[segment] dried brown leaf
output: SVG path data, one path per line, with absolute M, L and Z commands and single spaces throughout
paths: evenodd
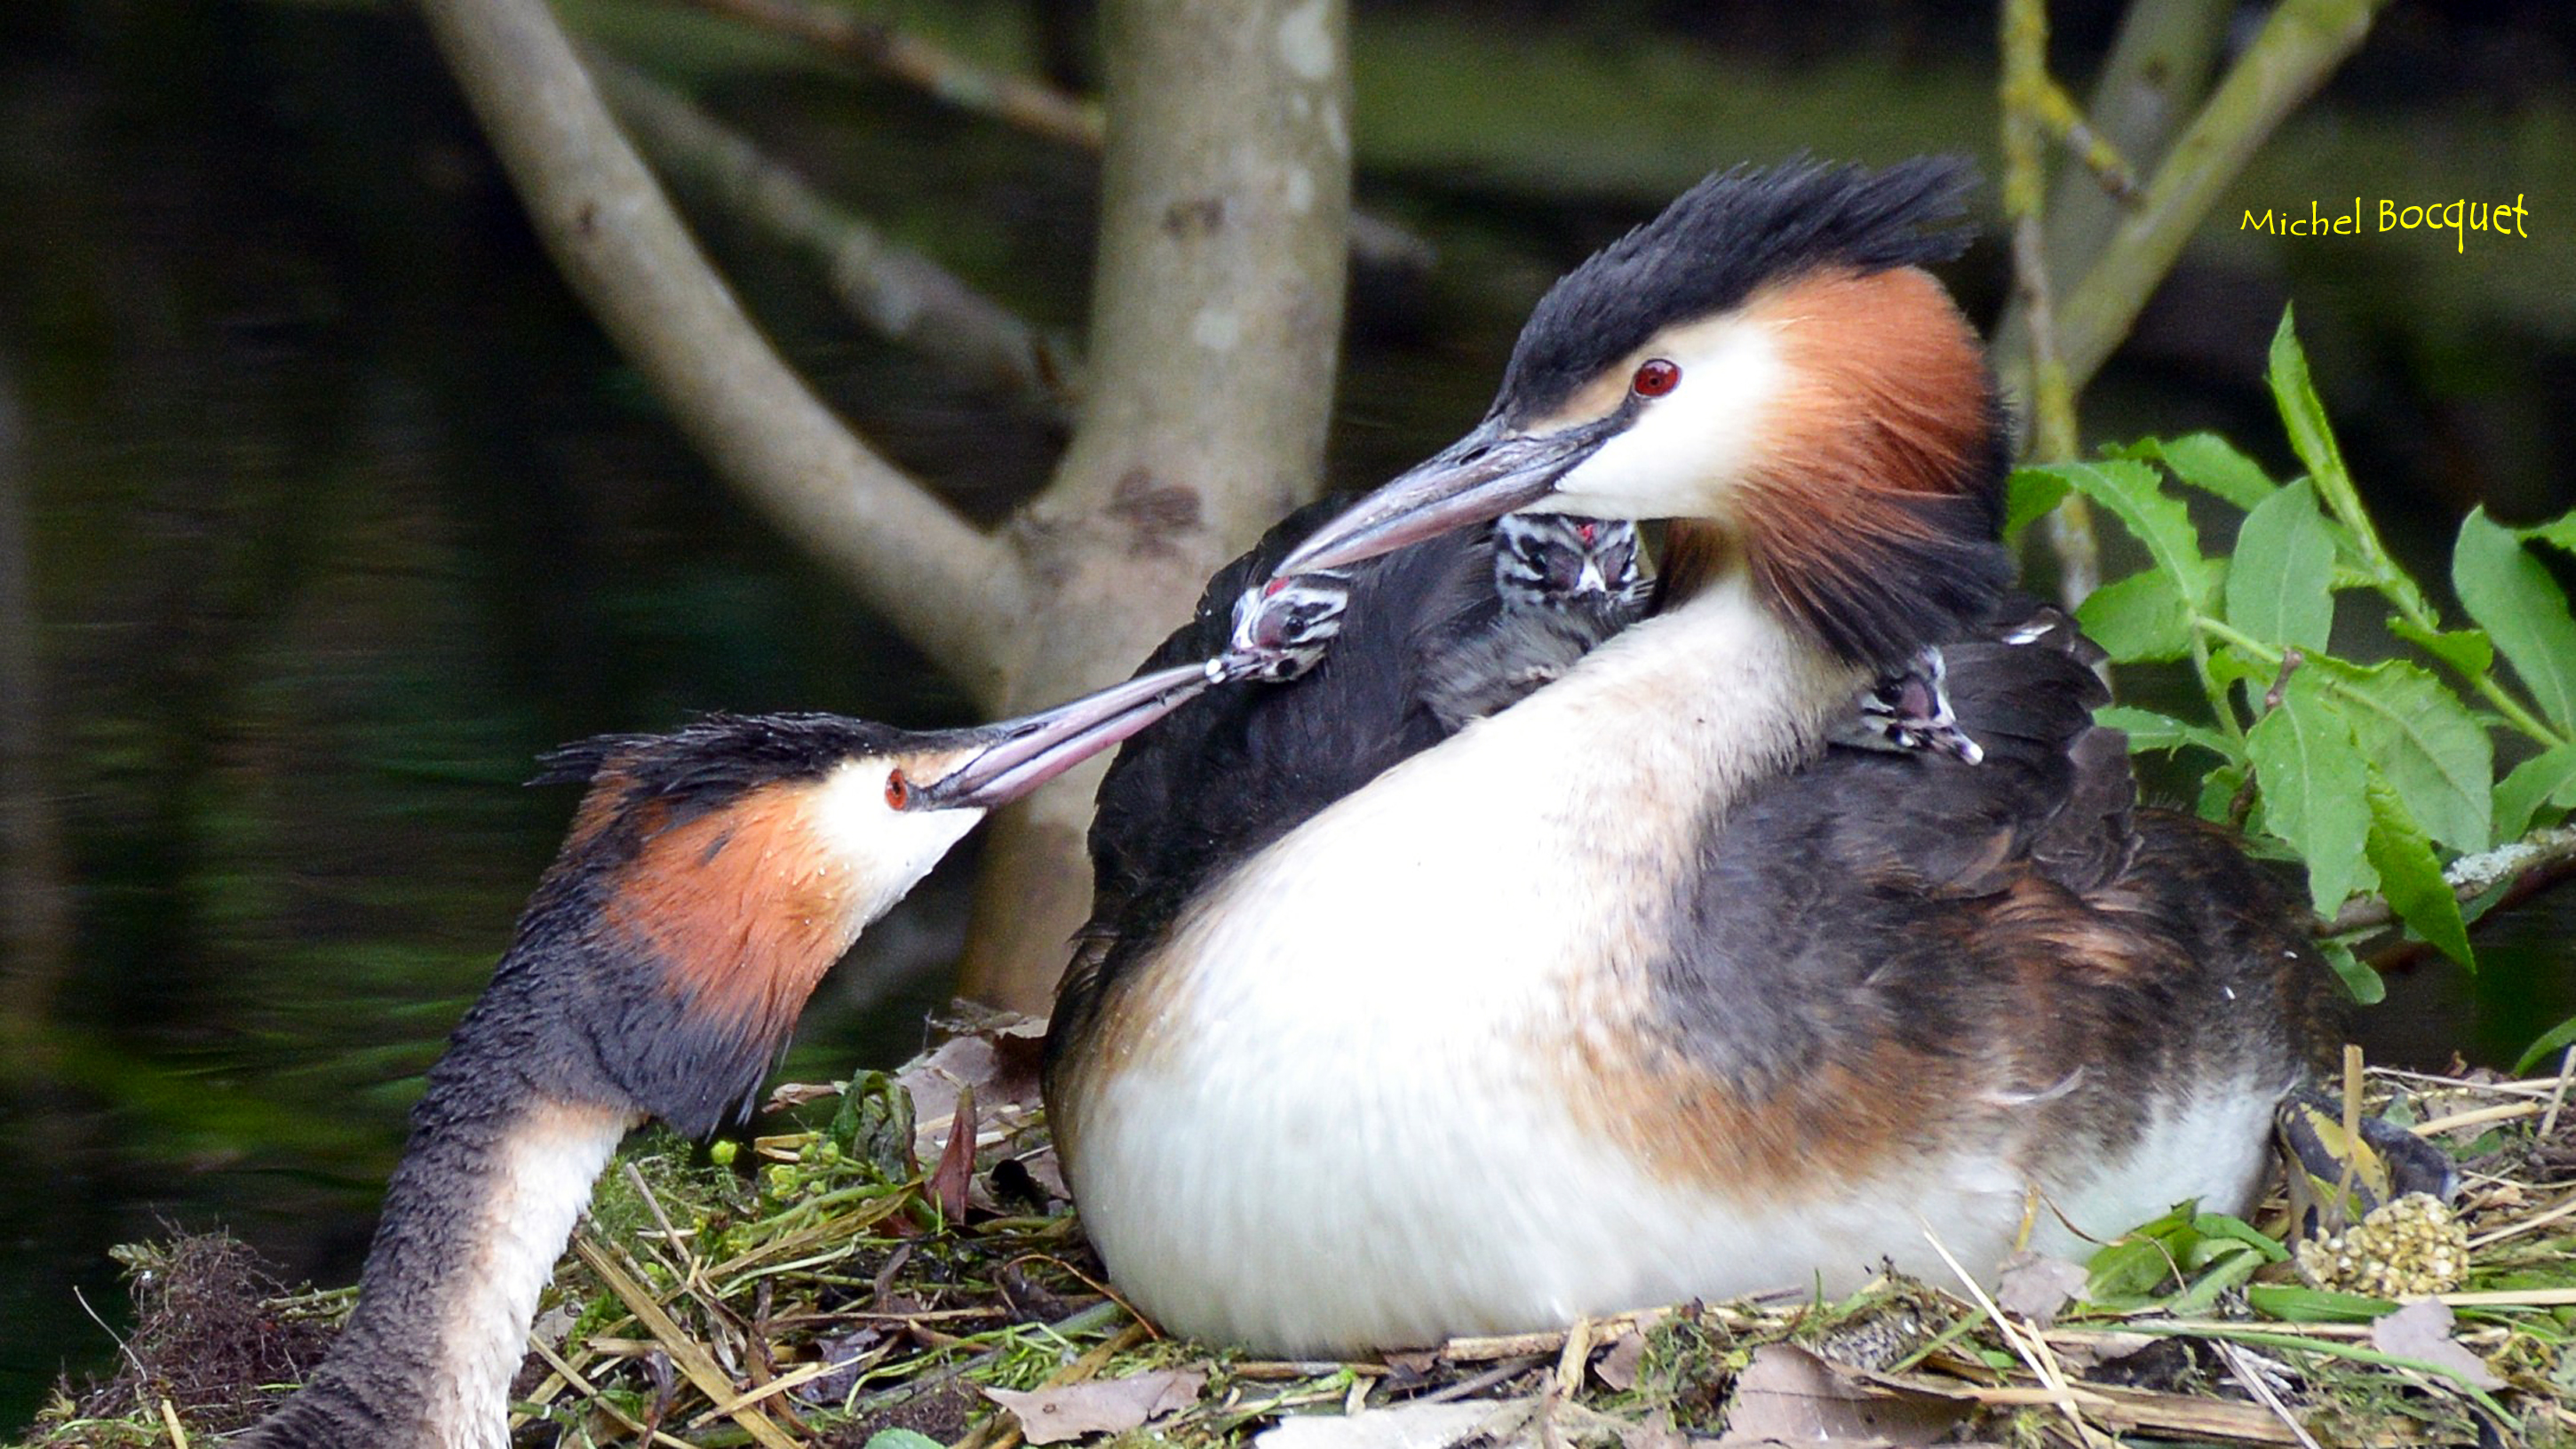
M 2057 1315 L 2090 1280 L 2086 1267 L 2060 1258 L 2019 1251 L 2004 1260 L 1997 1282 L 1995 1297 L 1998 1307 L 2042 1328 L 2052 1326 Z
M 2371 1345 L 2382 1352 L 2450 1369 L 2481 1389 L 2493 1390 L 2505 1387 L 2504 1381 L 2492 1372 L 2481 1358 L 2451 1337 L 2455 1318 L 2450 1305 L 2431 1297 L 2408 1304 L 2372 1323 Z
M 1830 1363 L 1799 1347 L 1774 1343 L 1758 1349 L 1738 1379 L 1724 1435 L 1714 1443 L 1720 1449 L 1752 1449 L 1775 1444 L 1810 1446 L 1919 1446 L 1942 1440 L 1969 1412 L 1964 1406 L 1932 1398 L 1875 1395 L 1843 1379 Z
M 1094 1434 L 1116 1434 L 1140 1427 L 1152 1419 L 1182 1410 L 1195 1402 L 1205 1383 L 1205 1374 L 1195 1370 L 1156 1370 L 1117 1379 L 1096 1380 L 1023 1392 L 989 1388 L 982 1392 L 1017 1418 L 1024 1438 L 1032 1445 L 1060 1443 Z
M 1593 1372 L 1610 1389 L 1623 1392 L 1634 1386 L 1646 1346 L 1645 1335 L 1631 1328 L 1615 1340 L 1607 1351 L 1593 1367 Z
M 972 1086 L 961 1089 L 955 1099 L 950 1134 L 927 1184 L 930 1195 L 939 1206 L 947 1223 L 963 1222 L 969 1202 L 969 1188 L 973 1178 L 977 1132 L 976 1094 Z

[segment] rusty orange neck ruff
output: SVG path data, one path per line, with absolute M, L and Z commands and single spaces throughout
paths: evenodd
M 1821 272 L 1772 287 L 1746 303 L 1742 316 L 1776 338 L 1783 380 L 1767 405 L 1741 477 L 1728 492 L 1724 519 L 1678 518 L 1670 523 L 1658 562 L 1665 604 L 1690 597 L 1728 566 L 1749 567 L 1771 604 L 1844 657 L 1883 669 L 1901 666 L 1921 645 L 1960 633 L 1980 620 L 2011 580 L 2011 559 L 1998 543 L 2008 439 L 1991 377 L 1974 331 L 1936 280 L 1912 267 L 1874 273 Z

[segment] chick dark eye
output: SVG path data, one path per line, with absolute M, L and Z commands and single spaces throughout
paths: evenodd
M 1672 393 L 1681 379 L 1681 370 L 1677 364 L 1663 359 L 1651 359 L 1640 364 L 1632 378 L 1632 392 L 1641 397 L 1656 398 Z
M 889 771 L 884 790 L 884 797 L 888 806 L 892 809 L 899 811 L 906 809 L 909 799 L 909 782 L 902 769 L 896 768 Z

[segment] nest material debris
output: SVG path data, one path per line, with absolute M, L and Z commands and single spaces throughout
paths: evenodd
M 630 1142 L 559 1271 L 519 1386 L 516 1443 L 1019 1449 L 1034 1419 L 1058 1443 L 1343 1449 L 1454 1442 L 1708 1449 L 1773 1440 L 2105 1445 L 2127 1435 L 2218 1444 L 2576 1442 L 2576 1112 L 2537 1133 L 2556 1082 L 2374 1071 L 2368 1100 L 2458 1157 L 2467 1188 L 2451 1210 L 2394 1202 L 2336 1239 L 2291 1248 L 2274 1236 L 2291 1216 L 2278 1196 L 2251 1224 L 2180 1210 L 2101 1250 L 2087 1266 L 2039 1265 L 2000 1296 L 1886 1274 L 1836 1303 L 1803 1296 L 1678 1306 L 1353 1363 L 1274 1363 L 1164 1338 L 1118 1302 L 1073 1222 L 1034 1094 L 1034 1037 L 1024 1025 L 989 1024 L 897 1074 L 778 1093 L 794 1120 L 748 1143 L 709 1151 L 657 1134 Z M 167 1415 L 198 1436 L 244 1424 L 267 1406 L 260 1385 L 292 1380 L 315 1360 L 315 1314 L 347 1296 L 278 1297 L 236 1243 L 180 1237 L 134 1274 L 146 1317 L 123 1370 L 40 1421 L 30 1446 L 171 1444 Z M 2392 1354 L 2372 1346 L 2393 1294 L 2448 1282 L 2459 1359 Z

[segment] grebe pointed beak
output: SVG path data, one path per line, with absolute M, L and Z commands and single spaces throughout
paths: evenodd
M 1540 434 L 1517 433 L 1493 416 L 1439 454 L 1385 484 L 1325 524 L 1290 553 L 1273 572 L 1275 579 L 1350 564 L 1382 555 L 1410 543 L 1496 518 L 1543 498 L 1560 479 L 1630 422 L 1625 409 L 1598 420 Z
M 1083 761 L 1129 738 L 1204 691 L 1215 679 L 1207 664 L 1201 663 L 1175 667 L 1140 676 L 1039 713 L 985 727 L 990 744 L 938 779 L 915 784 L 906 794 L 902 809 L 995 808 L 1018 799 Z

